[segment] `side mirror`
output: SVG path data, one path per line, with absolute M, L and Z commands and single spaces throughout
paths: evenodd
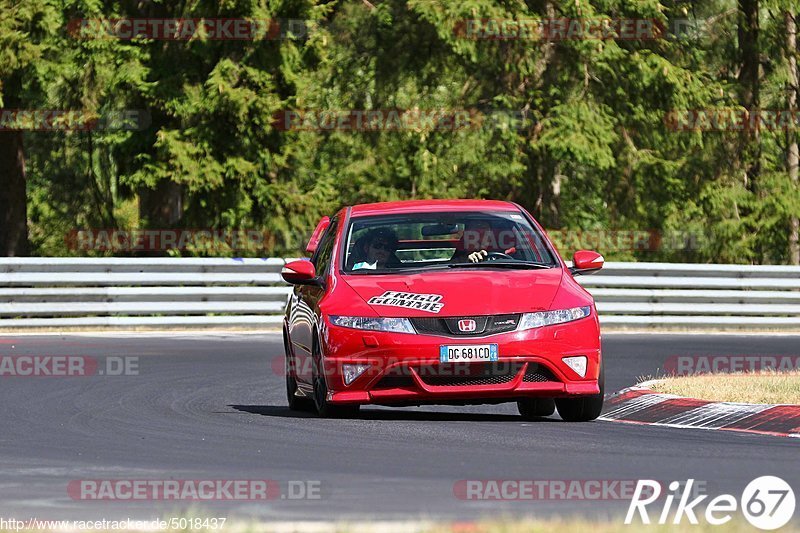
M 318 223 L 309 240 L 306 247 L 306 253 L 313 254 L 316 250 L 320 240 L 325 231 L 328 227 L 330 223 L 330 219 L 328 216 L 324 216 Z
M 604 264 L 604 259 L 602 255 L 596 252 L 587 250 L 579 250 L 574 253 L 573 258 L 573 266 L 569 269 L 573 275 L 584 274 L 591 274 L 601 269 Z
M 309 260 L 297 260 L 285 264 L 282 269 L 281 274 L 282 278 L 288 283 L 302 285 L 312 285 L 318 283 L 314 265 Z

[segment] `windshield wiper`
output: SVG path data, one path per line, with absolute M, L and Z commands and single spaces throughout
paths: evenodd
M 424 265 L 403 267 L 392 269 L 393 272 L 425 271 L 432 270 L 445 270 L 451 267 L 452 265 L 448 263 L 438 263 L 440 264 Z
M 399 266 L 390 268 L 376 269 L 363 269 L 353 270 L 346 272 L 349 274 L 365 275 L 396 274 L 419 271 L 440 270 L 445 270 L 452 266 L 448 263 L 440 263 L 431 265 Z
M 467 262 L 461 263 L 443 263 L 428 265 L 411 266 L 387 269 L 363 269 L 347 272 L 350 274 L 371 275 L 390 274 L 395 274 L 442 270 L 465 267 L 470 268 L 481 267 L 515 269 L 546 269 L 553 268 L 553 265 L 532 262 L 520 261 L 484 261 L 476 263 Z
M 553 268 L 553 265 L 524 261 L 496 261 L 483 261 L 475 263 L 470 262 L 458 263 L 447 265 L 451 268 L 474 267 L 490 267 L 520 269 L 546 269 Z

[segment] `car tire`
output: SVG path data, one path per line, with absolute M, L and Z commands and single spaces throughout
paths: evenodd
M 564 398 L 556 399 L 555 402 L 559 415 L 564 421 L 573 422 L 583 422 L 595 420 L 601 414 L 604 401 L 604 367 L 602 363 L 601 364 L 598 382 L 600 390 L 598 395 L 587 396 L 578 398 Z
M 318 415 L 323 418 L 351 418 L 357 416 L 361 406 L 357 404 L 332 404 L 327 400 L 328 390 L 325 374 L 323 368 L 322 357 L 320 353 L 316 341 L 313 350 L 314 357 L 313 378 L 313 400 L 314 406 Z
M 296 392 L 298 388 L 294 372 L 294 359 L 289 348 L 288 337 L 284 331 L 285 367 L 285 376 L 288 408 L 293 411 L 311 411 L 314 407 L 313 401 L 308 398 L 296 396 Z
M 546 417 L 553 414 L 555 410 L 555 401 L 550 398 L 525 398 L 517 401 L 518 410 L 523 419 L 528 420 L 532 420 L 543 417 Z

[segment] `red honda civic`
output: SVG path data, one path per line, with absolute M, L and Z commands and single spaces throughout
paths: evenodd
M 603 256 L 591 251 L 576 251 L 569 269 L 537 222 L 522 207 L 510 202 L 482 200 L 434 200 L 378 203 L 348 207 L 320 221 L 307 247 L 312 259 L 289 262 L 281 272 L 284 279 L 295 286 L 287 306 L 283 326 L 288 404 L 292 410 L 314 409 L 322 416 L 352 416 L 362 405 L 479 404 L 515 401 L 524 419 L 551 415 L 557 408 L 562 420 L 585 421 L 596 419 L 602 410 L 604 377 L 598 320 L 593 299 L 572 276 L 594 272 L 603 267 Z

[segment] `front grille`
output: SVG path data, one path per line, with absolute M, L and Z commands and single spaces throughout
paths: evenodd
M 403 366 L 395 366 L 387 371 L 384 375 L 372 388 L 377 389 L 406 388 L 412 388 L 416 386 L 409 369 Z
M 523 382 L 548 382 L 557 381 L 554 375 L 546 367 L 533 363 L 529 363 L 523 378 Z
M 432 317 L 410 318 L 411 322 L 418 333 L 425 334 L 466 337 L 476 337 L 512 331 L 516 329 L 520 319 L 521 314 L 508 314 L 504 315 L 482 316 L 440 317 Z M 475 330 L 468 332 L 460 332 L 459 325 L 460 320 L 475 320 Z
M 387 375 L 378 381 L 372 388 L 377 389 L 407 388 L 416 387 L 413 378 L 409 376 L 393 375 Z
M 428 385 L 440 387 L 474 385 L 502 385 L 510 382 L 518 375 L 524 364 L 515 362 L 501 362 L 433 364 L 415 367 L 415 371 L 423 382 Z M 371 389 L 415 388 L 416 385 L 407 367 L 394 367 L 374 385 Z M 533 383 L 555 382 L 559 381 L 549 369 L 536 363 L 528 363 L 522 382 Z
M 418 371 L 422 381 L 428 385 L 445 387 L 450 386 L 477 385 L 498 385 L 507 383 L 514 379 L 522 367 L 522 363 L 514 363 L 495 362 L 491 363 L 449 364 L 438 365 L 427 372 Z
M 470 377 L 443 377 L 429 377 L 424 379 L 425 383 L 432 386 L 440 386 L 444 387 L 451 386 L 478 385 L 498 385 L 508 383 L 514 377 L 502 376 Z

